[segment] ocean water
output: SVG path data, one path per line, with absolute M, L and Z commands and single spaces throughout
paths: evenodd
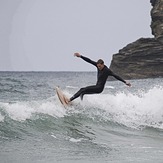
M 65 109 L 60 103 L 54 90 L 55 86 L 60 86 L 64 93 L 70 98 L 81 87 L 91 85 L 96 83 L 96 72 L 0 72 L 0 163 L 78 163 L 132 163 L 163 163 L 163 78 L 138 80 L 131 80 L 132 87 L 128 87 L 119 81 L 108 81 L 102 94 L 90 95 L 84 96 L 83 102 L 78 99 L 74 101 L 72 106 Z

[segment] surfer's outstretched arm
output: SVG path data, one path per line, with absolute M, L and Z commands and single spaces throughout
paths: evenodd
M 83 60 L 97 67 L 97 62 L 93 61 L 90 59 L 84 56 L 83 56 L 79 53 L 74 53 L 74 56 L 82 58 Z
M 127 85 L 127 86 L 131 86 L 132 85 L 128 82 L 122 79 L 122 78 L 111 71 L 111 76 L 115 77 L 117 80 L 121 81 Z

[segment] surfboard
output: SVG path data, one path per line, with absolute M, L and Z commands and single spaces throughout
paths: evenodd
M 67 107 L 68 105 L 66 101 L 69 99 L 64 95 L 64 94 L 59 87 L 56 87 L 55 89 L 58 97 L 61 103 L 64 107 Z

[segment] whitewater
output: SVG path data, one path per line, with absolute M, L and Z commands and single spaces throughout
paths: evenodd
M 99 162 L 103 163 L 107 162 L 124 163 L 136 162 L 144 163 L 163 162 L 163 78 L 152 79 L 130 80 L 132 87 L 128 87 L 123 83 L 119 81 L 107 81 L 105 88 L 102 94 L 90 95 L 85 95 L 83 101 L 79 99 L 73 101 L 73 105 L 65 109 L 61 104 L 55 92 L 55 86 L 59 86 L 69 98 L 82 87 L 94 84 L 96 83 L 96 72 L 0 72 L 0 163 L 53 163 L 57 162 L 64 163 L 82 163 Z

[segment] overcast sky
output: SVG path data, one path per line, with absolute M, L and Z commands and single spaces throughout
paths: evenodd
M 135 41 L 141 37 L 152 37 L 150 26 L 151 20 L 150 13 L 151 7 L 150 0 L 0 0 L 0 71 L 81 71 L 88 71 L 97 70 L 92 66 L 83 62 L 81 59 L 73 57 L 73 52 L 80 52 L 84 55 L 91 58 L 93 60 L 97 60 L 100 58 L 104 59 L 105 63 L 109 67 L 113 54 L 117 53 L 118 51 L 129 43 Z

